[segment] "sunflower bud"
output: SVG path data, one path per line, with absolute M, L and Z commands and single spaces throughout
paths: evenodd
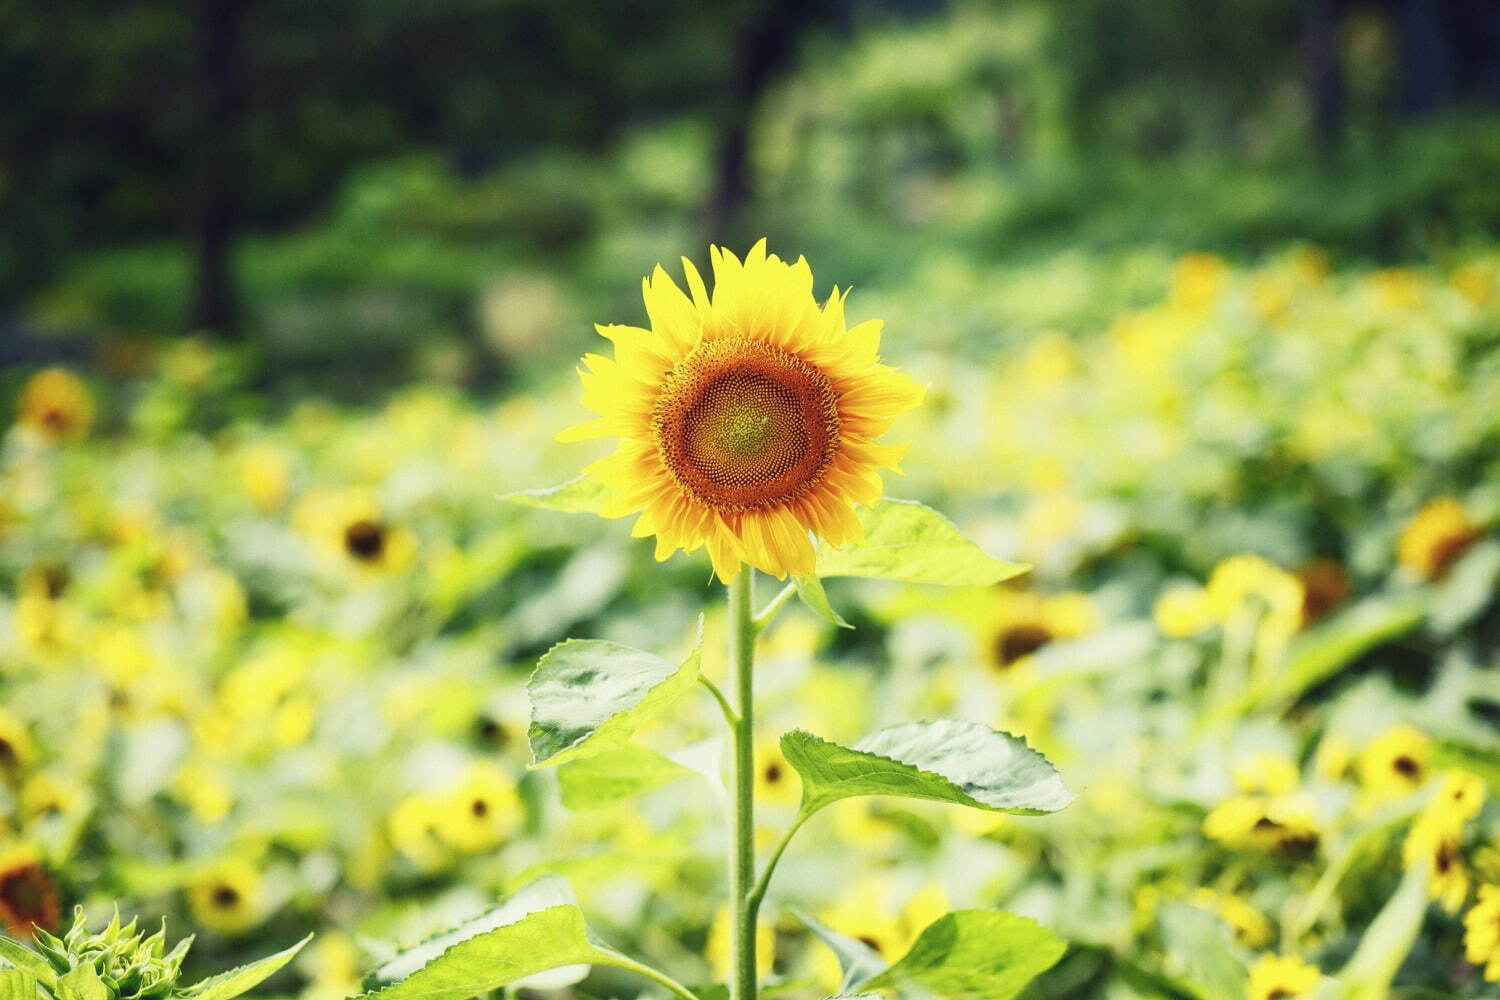
M 181 940 L 171 950 L 167 951 L 165 920 L 159 930 L 148 936 L 137 928 L 136 919 L 122 925 L 117 910 L 104 930 L 90 933 L 82 907 L 77 907 L 71 927 L 60 938 L 38 928 L 34 940 L 35 948 L 60 976 L 87 968 L 110 993 L 112 1000 L 160 1000 L 171 995 L 177 986 L 183 960 L 192 943 L 192 936 Z

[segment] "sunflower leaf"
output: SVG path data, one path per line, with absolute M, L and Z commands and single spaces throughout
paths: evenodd
M 552 989 L 579 980 L 591 964 L 637 967 L 623 956 L 594 942 L 567 883 L 558 876 L 545 876 L 522 888 L 501 906 L 478 918 L 396 956 L 373 973 L 372 980 L 389 984 L 361 996 L 393 1000 L 465 1000 L 510 984 L 529 982 Z M 539 977 L 554 970 L 568 970 L 567 977 Z
M 654 790 L 690 773 L 689 769 L 648 747 L 637 744 L 626 744 L 618 749 L 563 764 L 558 771 L 561 798 L 565 807 L 575 810 L 605 807 Z
M 695 647 L 680 664 L 606 640 L 570 640 L 553 647 L 541 659 L 527 685 L 532 709 L 529 737 L 535 768 L 588 757 L 623 745 L 641 724 L 664 709 L 698 681 L 704 629 L 700 619 Z
M 309 934 L 296 944 L 277 953 L 206 979 L 188 988 L 184 994 L 193 1000 L 232 1000 L 259 985 L 289 963 L 307 944 L 313 937 Z
M 837 549 L 823 544 L 817 552 L 816 576 L 823 577 L 851 576 L 953 586 L 989 586 L 1029 571 L 1028 565 L 1000 561 L 987 555 L 949 520 L 931 508 L 914 501 L 887 498 L 857 512 L 866 536 L 864 544 Z
M 585 513 L 598 514 L 611 495 L 611 491 L 596 479 L 586 475 L 582 475 L 556 486 L 516 491 L 501 495 L 499 499 L 528 507 L 570 513 Z
M 16 941 L 0 934 L 0 969 L 7 965 L 33 972 L 40 983 L 49 989 L 56 985 L 57 972 L 45 958 Z
M 1235 946 L 1229 929 L 1219 917 L 1199 907 L 1170 901 L 1160 909 L 1158 918 L 1168 954 L 1184 966 L 1184 976 L 1190 989 L 1203 1000 L 1238 1000 L 1245 995 L 1247 971 L 1243 957 Z
M 851 629 L 855 627 L 845 620 L 832 606 L 819 577 L 815 575 L 794 578 L 798 596 L 804 605 L 828 622 L 840 628 Z
M 38 1000 L 38 986 L 36 974 L 30 968 L 0 968 L 0 1000 Z
M 947 719 L 901 725 L 881 730 L 852 747 L 844 747 L 799 730 L 784 734 L 781 744 L 784 755 L 803 779 L 802 813 L 810 814 L 833 802 L 854 796 L 887 795 L 961 804 L 989 811 L 1030 814 L 1053 812 L 1068 805 L 1075 797 L 1049 762 L 1019 739 L 974 722 Z
M 58 1000 L 112 1000 L 112 992 L 100 978 L 92 964 L 82 964 L 58 978 L 55 992 Z
M 875 950 L 863 942 L 849 937 L 827 926 L 802 910 L 793 908 L 792 913 L 816 937 L 834 953 L 842 971 L 840 986 L 841 995 L 845 995 L 858 983 L 874 978 L 886 970 L 888 965 Z
M 925 929 L 907 954 L 881 974 L 861 984 L 861 989 L 900 988 L 956 1000 L 1012 1000 L 1034 979 L 1056 963 L 1066 951 L 1066 944 L 1051 932 L 1028 918 L 991 910 L 961 910 L 944 915 Z

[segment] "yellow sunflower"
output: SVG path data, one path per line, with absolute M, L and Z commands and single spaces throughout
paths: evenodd
M 59 893 L 55 882 L 43 867 L 39 853 L 29 846 L 19 846 L 0 853 L 0 926 L 12 937 L 29 940 L 34 925 L 45 930 L 56 930 L 60 917 Z
M 63 368 L 49 368 L 38 373 L 27 382 L 20 396 L 18 422 L 45 440 L 56 442 L 77 440 L 86 434 L 94 416 L 93 399 L 86 385 L 73 373 Z
M 1257 959 L 1250 969 L 1246 995 L 1249 1000 L 1285 1000 L 1306 995 L 1317 986 L 1321 978 L 1320 969 L 1295 956 L 1282 956 L 1267 954 Z
M 718 576 L 727 583 L 745 563 L 778 577 L 810 574 L 815 567 L 811 533 L 836 546 L 864 540 L 853 504 L 874 504 L 883 492 L 879 469 L 896 468 L 905 448 L 877 443 L 897 415 L 920 403 L 923 387 L 879 361 L 881 322 L 871 320 L 846 329 L 843 294 L 837 288 L 821 307 L 813 298 L 813 274 L 804 258 L 791 265 L 767 253 L 764 239 L 742 261 L 722 248 L 710 248 L 715 286 L 711 296 L 693 263 L 683 260 L 690 297 L 659 267 L 642 285 L 651 329 L 614 325 L 596 327 L 615 346 L 613 359 L 590 353 L 581 372 L 584 403 L 598 418 L 561 432 L 560 440 L 619 437 L 619 449 L 585 471 L 613 492 L 603 516 L 618 517 L 640 512 L 633 536 L 656 536 L 656 557 L 706 547 Z

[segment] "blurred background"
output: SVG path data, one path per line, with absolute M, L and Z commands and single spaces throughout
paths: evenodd
M 1285 952 L 1334 976 L 1358 953 L 1385 955 L 1402 997 L 1493 997 L 1500 964 L 1499 893 L 1500 753 L 1500 4 L 1478 0 L 1023 0 L 1011 2 L 404 0 L 0 0 L 0 873 L 0 923 L 14 936 L 114 902 L 201 935 L 189 964 L 202 973 L 320 934 L 272 993 L 341 1000 L 392 950 L 473 914 L 543 870 L 565 873 L 603 935 L 695 984 L 722 978 L 728 951 L 718 895 L 721 823 L 678 750 L 715 735 L 713 704 L 686 700 L 614 771 L 527 772 L 525 679 L 540 653 L 567 636 L 604 637 L 675 656 L 705 608 L 712 637 L 724 626 L 702 553 L 658 565 L 625 524 L 496 501 L 498 494 L 566 481 L 600 450 L 553 440 L 583 416 L 573 369 L 599 322 L 644 323 L 640 277 L 717 243 L 809 257 L 820 294 L 852 285 L 849 320 L 886 319 L 885 358 L 930 385 L 927 403 L 891 434 L 913 448 L 890 492 L 936 504 L 995 555 L 1036 564 L 1023 584 L 977 592 L 831 580 L 828 593 L 854 632 L 790 607 L 759 668 L 767 741 L 758 752 L 767 839 L 793 815 L 798 790 L 772 736 L 795 725 L 846 742 L 893 721 L 952 714 L 1021 732 L 1086 793 L 1058 817 L 996 819 L 928 805 L 860 799 L 809 826 L 781 873 L 763 947 L 779 996 L 822 998 L 838 977 L 787 902 L 895 959 L 948 906 L 999 906 L 1041 919 L 1071 944 L 1032 998 L 1286 998 L 1306 990 L 1305 975 L 1262 960 Z M 1432 903 L 1377 922 L 1409 872 L 1430 870 Z M 599 969 L 563 996 L 633 997 L 641 983 Z

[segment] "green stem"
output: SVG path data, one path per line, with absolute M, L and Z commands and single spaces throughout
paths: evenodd
M 747 907 L 752 925 L 756 920 L 760 906 L 768 890 L 774 872 L 781 858 L 795 835 L 814 813 L 802 812 L 796 819 L 786 832 L 769 858 L 749 897 Z
M 729 878 L 731 925 L 731 949 L 730 1000 L 757 1000 L 755 915 L 749 903 L 755 881 L 754 858 L 753 764 L 753 670 L 756 629 L 753 617 L 753 570 L 746 565 L 728 586 L 729 648 L 729 685 L 736 699 L 737 718 L 732 728 L 734 744 L 732 838 L 729 857 Z
M 623 955 L 618 955 L 609 963 L 619 968 L 636 973 L 662 986 L 683 1000 L 701 1000 L 698 996 L 689 989 L 666 974 Z
M 782 589 L 752 620 L 754 629 L 758 632 L 766 628 L 780 610 L 797 592 L 795 580 L 785 585 Z
M 700 675 L 699 681 L 712 695 L 718 704 L 727 724 L 732 729 L 738 724 L 738 717 L 728 700 L 719 687 L 706 677 Z

